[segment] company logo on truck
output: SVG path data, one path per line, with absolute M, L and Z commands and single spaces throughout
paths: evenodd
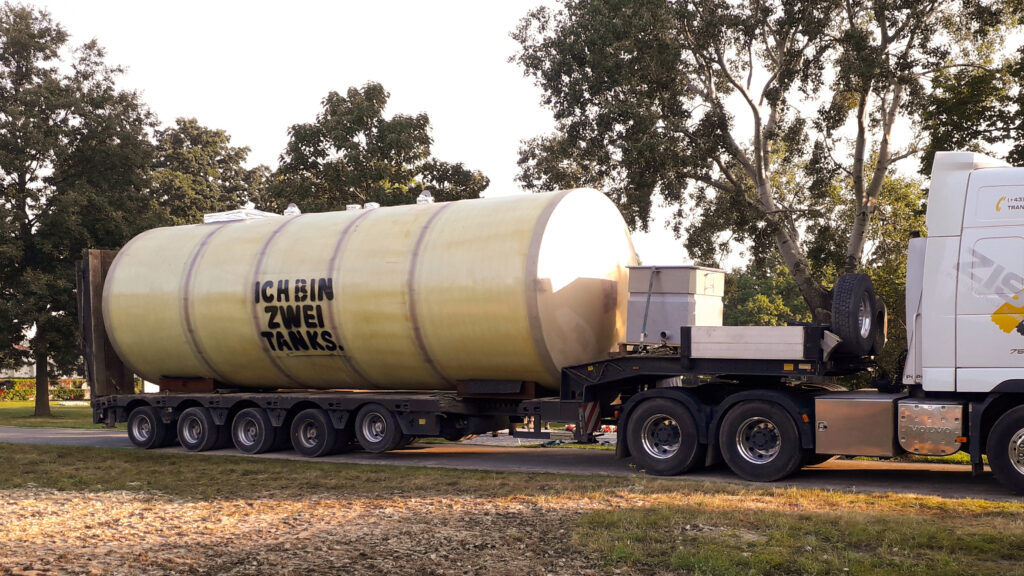
M 1021 302 L 1021 288 L 1024 284 L 1024 279 L 1020 275 L 1010 271 L 993 259 L 975 249 L 971 251 L 972 259 L 970 267 L 971 280 L 974 285 L 982 287 L 987 290 L 992 290 L 998 287 L 1004 294 L 1015 293 L 1011 296 L 1002 296 L 1003 301 L 989 317 L 1003 333 L 1011 334 L 1015 331 L 1024 336 L 1024 302 Z M 987 276 L 976 274 L 974 270 L 992 270 Z M 998 202 L 1002 202 L 1008 198 L 1004 196 Z M 1010 200 L 1017 202 L 1017 197 Z M 997 212 L 1000 204 L 997 203 Z M 1024 203 L 1024 198 L 1019 200 Z
M 1002 212 L 1005 210 L 1009 212 L 1015 212 L 1024 211 L 1024 196 L 1016 195 L 1018 196 L 1007 196 L 1003 195 L 997 201 L 995 207 L 995 212 Z
M 270 279 L 254 282 L 254 302 L 261 329 L 260 334 L 270 351 L 289 355 L 336 354 L 342 350 L 331 331 L 325 328 L 325 309 L 334 298 L 333 278 Z

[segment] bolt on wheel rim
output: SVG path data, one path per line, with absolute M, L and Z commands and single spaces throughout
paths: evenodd
M 238 439 L 243 445 L 250 446 L 256 443 L 258 436 L 258 426 L 253 418 L 247 418 L 243 420 L 238 428 Z
M 307 421 L 303 423 L 299 430 L 298 439 L 301 444 L 306 448 L 314 448 L 320 443 L 320 433 L 315 423 Z
M 190 444 L 199 444 L 203 431 L 203 424 L 197 417 L 189 417 L 182 426 L 182 435 L 185 441 Z
M 858 312 L 858 325 L 860 337 L 866 339 L 870 335 L 872 318 L 872 308 L 871 304 L 868 300 L 868 296 L 866 293 L 861 296 Z
M 782 440 L 777 427 L 772 421 L 762 417 L 754 417 L 746 420 L 738 428 L 736 438 L 736 445 L 741 456 L 749 462 L 757 464 L 764 464 L 773 460 L 781 452 Z
M 148 417 L 141 417 L 134 420 L 132 426 L 132 432 L 135 437 L 136 438 L 141 441 L 148 441 L 153 431 L 153 425 Z
M 375 413 L 370 413 L 363 419 L 362 428 L 363 436 L 369 441 L 374 443 L 381 442 L 387 434 L 387 422 L 381 414 Z
M 1024 429 L 1020 429 L 1014 434 L 1010 441 L 1008 449 L 1010 461 L 1016 472 L 1024 476 Z
M 666 459 L 675 455 L 680 449 L 682 434 L 677 422 L 672 418 L 664 414 L 658 414 L 650 417 L 644 422 L 641 432 L 643 448 L 647 454 L 659 459 Z

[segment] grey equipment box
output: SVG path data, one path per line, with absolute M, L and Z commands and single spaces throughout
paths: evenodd
M 823 454 L 892 457 L 903 451 L 897 447 L 895 433 L 897 401 L 908 396 L 904 394 L 884 394 L 873 391 L 858 391 L 822 395 L 815 398 L 816 453 Z
M 683 326 L 721 326 L 722 322 L 725 273 L 720 269 L 692 266 L 630 266 L 629 271 L 629 293 L 626 336 L 628 344 L 646 344 L 678 346 L 680 342 L 679 328 Z

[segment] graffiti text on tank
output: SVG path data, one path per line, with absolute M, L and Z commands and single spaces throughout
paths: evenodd
M 260 334 L 271 351 L 288 355 L 335 354 L 342 351 L 333 334 L 325 326 L 325 308 L 334 298 L 333 278 L 301 278 L 297 279 L 268 279 L 255 282 L 253 289 L 254 302 L 261 329 Z

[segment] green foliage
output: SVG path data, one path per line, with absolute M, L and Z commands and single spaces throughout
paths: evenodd
M 766 267 L 749 266 L 744 269 L 735 269 L 728 273 L 725 287 L 723 321 L 724 325 L 743 326 L 780 326 L 792 322 L 808 322 L 812 319 L 792 278 L 784 266 L 777 263 Z
M 541 7 L 530 12 L 513 35 L 522 48 L 514 58 L 536 81 L 556 119 L 556 132 L 524 142 L 520 155 L 520 178 L 527 188 L 540 190 L 588 184 L 605 190 L 618 203 L 633 228 L 647 230 L 655 193 L 677 207 L 675 227 L 695 262 L 720 263 L 737 241 L 759 266 L 771 260 L 782 261 L 816 320 L 827 320 L 827 286 L 841 273 L 858 271 L 866 264 L 873 218 L 882 205 L 881 187 L 899 161 L 917 154 L 946 119 L 955 118 L 967 125 L 988 112 L 962 112 L 957 106 L 973 106 L 969 98 L 943 100 L 935 95 L 948 93 L 943 76 L 986 64 L 1000 52 L 1004 32 L 1016 23 L 1002 0 L 963 0 L 956 3 L 816 0 L 752 2 L 632 0 L 564 0 L 558 8 Z M 985 99 L 993 89 L 994 77 L 979 77 L 972 93 Z
M 466 169 L 461 163 L 452 164 L 432 158 L 430 151 L 431 142 L 429 117 L 424 112 L 413 116 L 400 114 L 385 119 L 383 113 L 390 95 L 379 83 L 369 83 L 361 88 L 349 88 L 345 96 L 333 91 L 322 101 L 322 110 L 314 122 L 294 125 L 289 130 L 289 142 L 281 158 L 281 164 L 270 183 L 263 205 L 275 211 L 282 210 L 291 202 L 308 212 L 343 210 L 349 204 L 378 203 L 382 205 L 412 204 L 424 189 L 442 201 L 476 197 L 487 187 L 489 180 L 479 172 Z
M 68 34 L 44 11 L 7 3 L 0 7 L 0 149 L 0 335 L 0 357 L 6 365 L 23 363 L 30 355 L 42 369 L 36 385 L 45 392 L 48 372 L 68 373 L 80 367 L 74 295 L 74 261 L 85 247 L 117 247 L 140 231 L 161 221 L 154 201 L 146 194 L 153 148 L 147 137 L 155 122 L 135 93 L 116 89 L 115 80 L 122 70 L 104 64 L 104 52 L 94 40 L 77 47 L 67 46 Z M 30 354 L 15 348 L 34 324 L 36 331 L 30 342 Z M 37 413 L 47 414 L 46 394 L 38 395 Z
M 16 380 L 5 380 L 0 383 L 0 401 L 11 402 L 32 400 L 36 393 L 35 380 L 18 379 Z
M 225 131 L 203 127 L 193 118 L 177 118 L 175 126 L 155 131 L 156 151 L 152 176 L 153 194 L 175 225 L 201 223 L 204 214 L 240 208 L 258 190 L 265 175 L 265 167 L 248 170 L 243 165 L 250 150 L 246 147 L 230 147 L 230 137 Z

